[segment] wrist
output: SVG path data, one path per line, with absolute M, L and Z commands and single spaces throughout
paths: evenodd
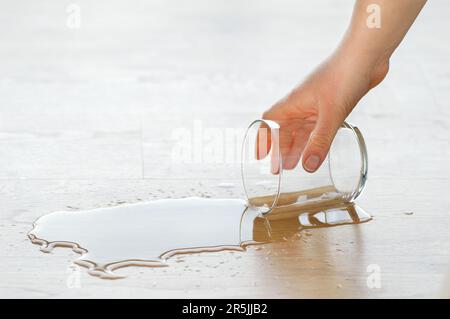
M 336 51 L 337 60 L 341 61 L 341 62 L 347 70 L 346 71 L 354 75 L 360 74 L 360 76 L 367 80 L 367 84 L 370 89 L 379 84 L 386 76 L 389 70 L 389 60 L 392 52 L 388 51 L 382 51 L 375 49 L 369 45 L 365 45 L 351 40 L 344 40 L 340 47 Z

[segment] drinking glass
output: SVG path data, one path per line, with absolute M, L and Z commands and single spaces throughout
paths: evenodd
M 242 147 L 241 169 L 242 179 L 248 206 L 257 209 L 263 214 L 276 214 L 294 210 L 311 210 L 350 203 L 360 195 L 364 188 L 367 179 L 368 167 L 368 158 L 365 142 L 362 134 L 356 126 L 344 122 L 333 140 L 329 153 L 318 170 L 314 173 L 306 172 L 302 166 L 301 154 L 314 126 L 314 122 L 303 120 L 293 120 L 277 121 L 258 119 L 251 123 L 247 130 Z

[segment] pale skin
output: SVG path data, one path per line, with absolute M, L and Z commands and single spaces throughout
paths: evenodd
M 263 113 L 263 118 L 276 121 L 280 124 L 280 147 L 282 155 L 284 169 L 291 169 L 296 167 L 301 157 L 303 168 L 310 173 L 317 170 L 325 159 L 338 129 L 360 100 L 367 92 L 379 84 L 387 75 L 391 56 L 402 40 L 425 4 L 427 0 L 357 0 L 355 4 L 351 22 L 340 44 L 327 60 L 321 64 L 302 82 L 285 97 Z M 367 21 L 369 14 L 367 10 L 368 6 L 375 4 L 380 7 L 380 28 L 369 27 Z

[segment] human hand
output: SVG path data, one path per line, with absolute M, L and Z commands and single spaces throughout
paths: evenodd
M 351 22 L 347 31 L 340 45 L 332 56 L 311 73 L 309 77 L 283 99 L 274 105 L 262 115 L 264 119 L 272 120 L 280 124 L 279 140 L 284 169 L 294 169 L 302 156 L 302 164 L 305 170 L 314 173 L 325 159 L 337 130 L 362 97 L 372 88 L 379 84 L 387 74 L 389 67 L 389 59 L 402 40 L 427 0 L 412 1 L 408 0 L 356 0 Z M 375 6 L 378 10 L 380 25 L 374 28 L 367 23 L 369 9 Z
M 388 71 L 388 60 L 382 59 L 375 59 L 359 60 L 350 52 L 349 48 L 341 47 L 338 51 L 309 75 L 303 82 L 284 98 L 278 102 L 263 114 L 263 119 L 275 121 L 280 125 L 279 136 L 279 146 L 283 162 L 283 169 L 294 169 L 302 157 L 303 168 L 309 172 L 313 172 L 317 170 L 326 157 L 334 137 L 343 122 L 359 101 L 368 91 L 382 81 Z

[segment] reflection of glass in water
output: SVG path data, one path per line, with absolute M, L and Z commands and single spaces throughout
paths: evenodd
M 329 227 L 347 224 L 356 224 L 369 221 L 372 218 L 358 206 L 354 204 L 343 204 L 343 205 L 327 208 L 322 208 L 322 210 L 313 210 L 306 212 L 291 211 L 290 213 L 276 216 L 271 214 L 264 216 L 259 216 L 254 219 L 253 232 L 253 240 L 257 242 L 273 242 L 285 240 L 291 236 L 298 234 L 302 229 L 306 229 L 322 227 Z

